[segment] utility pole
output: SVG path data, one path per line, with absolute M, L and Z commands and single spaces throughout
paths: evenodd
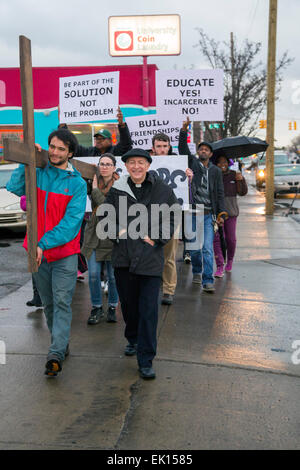
M 229 121 L 231 123 L 230 127 L 231 127 L 231 135 L 235 135 L 235 133 L 232 133 L 233 130 L 234 132 L 235 126 L 235 116 L 234 118 L 235 110 L 235 98 L 236 94 L 235 83 L 235 77 L 234 56 L 234 43 L 233 32 L 230 33 L 231 54 L 231 75 L 232 99 L 230 116 Z
M 266 204 L 265 209 L 266 215 L 273 215 L 274 209 L 274 132 L 275 110 L 275 95 L 276 73 L 276 38 L 277 16 L 277 0 L 269 0 L 269 25 L 268 48 L 268 59 L 267 82 L 267 135 L 266 140 L 269 145 L 266 154 Z

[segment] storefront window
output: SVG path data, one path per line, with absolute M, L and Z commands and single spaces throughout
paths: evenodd
M 93 146 L 93 142 L 92 131 L 93 126 L 89 124 L 77 124 L 72 125 L 68 124 L 68 129 L 75 134 L 76 137 L 80 145 L 87 147 Z
M 78 141 L 80 145 L 87 147 L 94 146 L 94 141 L 93 137 L 96 132 L 104 128 L 109 130 L 112 134 L 112 144 L 115 146 L 119 139 L 118 132 L 118 128 L 117 124 L 107 123 L 101 124 L 78 124 L 68 125 L 69 130 L 75 134 Z
M 0 126 L 0 163 L 4 163 L 3 152 L 3 139 L 7 138 L 10 139 L 18 141 L 23 141 L 23 131 L 22 126 L 11 126 L 7 125 L 5 126 Z

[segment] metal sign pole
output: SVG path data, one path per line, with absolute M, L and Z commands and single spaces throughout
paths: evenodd
M 148 108 L 149 106 L 149 82 L 148 71 L 147 56 L 143 56 L 143 101 L 143 106 L 144 108 Z

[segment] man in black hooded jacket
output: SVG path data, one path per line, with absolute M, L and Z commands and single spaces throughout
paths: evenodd
M 122 111 L 119 106 L 117 115 L 118 123 L 118 127 L 120 138 L 119 143 L 113 147 L 112 142 L 112 136 L 111 132 L 107 129 L 101 129 L 94 134 L 94 146 L 86 147 L 79 144 L 74 157 L 99 156 L 105 153 L 110 153 L 116 156 L 121 156 L 132 148 L 132 142 L 129 130 L 125 121 L 124 123 Z M 60 124 L 59 128 L 60 127 L 68 128 L 66 124 Z
M 179 142 L 179 153 L 188 155 L 189 159 L 189 169 L 187 175 L 190 179 L 191 183 L 191 195 L 192 199 L 190 203 L 204 206 L 204 241 L 202 249 L 199 245 L 198 249 L 190 250 L 192 264 L 193 278 L 193 283 L 198 284 L 202 284 L 203 290 L 213 294 L 215 290 L 214 286 L 213 265 L 214 260 L 213 253 L 214 225 L 215 222 L 222 227 L 227 216 L 225 209 L 224 190 L 222 173 L 218 167 L 211 163 L 210 159 L 213 154 L 213 149 L 211 144 L 207 142 L 199 142 L 196 156 L 192 156 L 187 144 L 187 129 L 190 121 L 188 117 L 180 131 Z M 188 221 L 188 217 L 184 220 Z

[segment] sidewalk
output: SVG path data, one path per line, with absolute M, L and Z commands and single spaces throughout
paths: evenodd
M 65 361 L 62 376 L 49 380 L 43 374 L 49 336 L 42 311 L 25 307 L 25 301 L 32 295 L 31 282 L 0 301 L 0 339 L 6 343 L 7 350 L 6 365 L 0 365 L 0 449 L 288 449 L 300 449 L 299 434 L 300 409 L 299 404 L 300 382 L 300 366 L 292 363 L 293 341 L 300 340 L 300 296 L 299 281 L 300 259 L 300 225 L 290 217 L 262 215 L 265 198 L 250 187 L 250 195 L 239 199 L 238 246 L 233 272 L 216 281 L 215 295 L 204 293 L 192 282 L 191 267 L 181 261 L 182 244 L 178 253 L 178 284 L 174 306 L 161 307 L 158 332 L 158 354 L 153 365 L 158 377 L 150 383 L 139 378 L 135 358 L 124 356 L 123 322 L 120 316 L 117 324 L 102 323 L 90 328 L 86 323 L 90 308 L 88 282 L 78 283 L 73 304 L 73 318 L 70 357 Z

